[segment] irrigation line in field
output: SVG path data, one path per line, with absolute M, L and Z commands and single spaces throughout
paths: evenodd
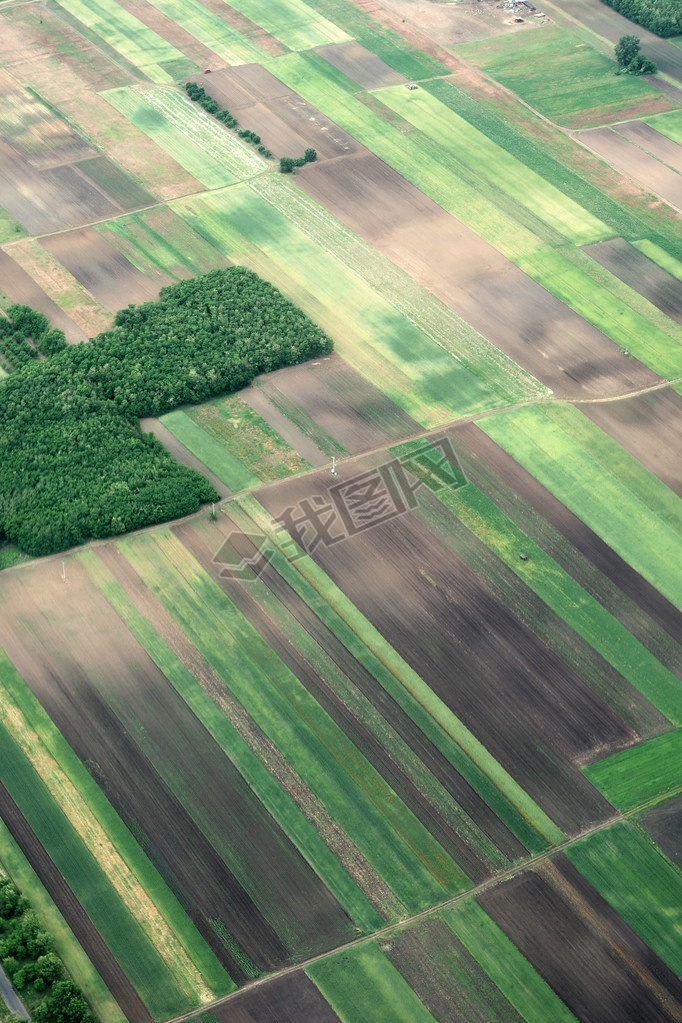
M 182 1023 L 199 1018 L 201 1014 L 230 1003 L 242 994 L 293 973 L 305 970 L 315 963 L 368 942 L 382 938 L 451 907 L 468 898 L 473 898 L 489 889 L 554 857 L 590 835 L 606 829 L 639 811 L 639 807 L 624 814 L 619 812 L 604 821 L 590 827 L 568 839 L 509 868 L 498 873 L 472 888 L 395 923 L 390 924 L 368 935 L 361 936 L 347 943 L 308 959 L 303 962 L 280 969 L 245 986 L 232 993 L 189 1013 L 174 1017 L 166 1023 Z

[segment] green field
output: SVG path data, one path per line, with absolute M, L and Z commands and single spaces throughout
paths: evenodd
M 280 0 L 275 5 L 268 0 L 235 0 L 232 6 L 276 38 L 291 50 L 304 50 L 321 45 L 346 41 L 350 38 L 347 33 L 322 16 L 315 8 L 299 0 Z
M 585 768 L 586 775 L 618 809 L 625 812 L 652 802 L 658 802 L 682 791 L 682 729 L 655 738 L 609 757 Z
M 212 13 L 196 0 L 149 0 L 155 7 L 216 54 L 227 65 L 259 62 L 267 58 L 266 52 L 216 14 Z
M 682 111 L 675 110 L 668 113 L 646 118 L 646 123 L 650 124 L 657 131 L 671 139 L 682 146 Z
M 630 564 L 677 606 L 682 608 L 682 582 L 677 570 L 680 539 L 682 535 L 682 501 L 657 478 L 574 407 L 566 405 L 525 407 L 499 414 L 480 423 L 481 429 L 538 479 Z
M 160 271 L 176 279 L 198 275 L 223 266 L 225 262 L 224 257 L 201 236 L 193 230 L 168 205 L 118 218 L 95 225 L 97 231 L 143 273 L 153 277 Z
M 134 86 L 105 91 L 101 95 L 207 188 L 217 188 L 252 176 L 264 170 L 264 162 L 254 150 L 201 109 L 178 90 L 173 87 L 145 89 Z
M 182 410 L 177 410 L 160 417 L 160 422 L 187 448 L 223 482 L 228 489 L 234 492 L 253 487 L 259 483 L 258 478 L 248 471 L 242 463 L 218 440 L 209 434 Z
M 568 127 L 586 126 L 624 119 L 643 102 L 660 104 L 659 110 L 670 106 L 651 85 L 633 76 L 615 74 L 615 60 L 597 51 L 586 40 L 590 38 L 553 26 L 545 25 L 531 35 L 525 35 L 522 42 L 514 35 L 461 45 L 457 49 L 462 56 L 519 96 L 532 107 L 555 122 Z
M 184 74 L 190 74 L 196 66 L 180 51 L 113 0 L 60 0 L 60 5 L 97 35 L 108 46 L 120 53 L 123 58 L 141 70 L 149 78 L 157 82 L 168 82 Z M 170 75 L 163 64 L 170 64 L 179 73 Z M 181 73 L 178 64 L 182 63 L 187 69 Z
M 682 261 L 675 258 L 659 246 L 647 239 L 631 241 L 631 244 L 650 259 L 673 276 L 682 282 Z
M 682 978 L 682 873 L 667 860 L 647 838 L 631 824 L 623 822 L 588 837 L 569 848 L 566 855 L 596 889 L 678 977 Z

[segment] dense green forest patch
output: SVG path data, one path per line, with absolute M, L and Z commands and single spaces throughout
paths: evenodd
M 678 0 L 602 0 L 627 18 L 663 37 L 673 36 L 682 33 L 682 8 Z
M 242 267 L 229 267 L 161 290 L 159 300 L 118 312 L 113 327 L 86 344 L 71 347 L 39 362 L 31 360 L 0 383 L 0 535 L 34 557 L 184 515 L 217 496 L 208 482 L 196 472 L 179 465 L 151 435 L 143 435 L 137 419 L 242 388 L 260 374 L 331 350 L 332 340 L 272 286 Z

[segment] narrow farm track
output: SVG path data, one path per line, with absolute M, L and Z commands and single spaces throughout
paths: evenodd
M 510 868 L 466 891 L 403 920 L 380 929 L 369 936 L 362 936 L 329 952 L 311 958 L 297 965 L 285 968 L 253 982 L 240 990 L 204 1006 L 199 1010 L 176 1017 L 166 1023 L 183 1023 L 190 1020 L 199 1019 L 202 1013 L 209 1012 L 235 1002 L 241 995 L 254 989 L 272 983 L 281 978 L 305 970 L 313 964 L 358 946 L 368 940 L 375 940 L 386 937 L 421 920 L 428 919 L 443 910 L 451 907 L 465 899 L 472 898 L 542 863 L 550 861 L 568 848 L 592 834 L 606 829 L 630 815 L 617 814 L 587 829 L 550 849 L 528 858 L 524 863 Z
M 31 867 L 47 890 L 71 930 L 83 948 L 130 1023 L 153 1023 L 153 1018 L 147 1010 L 138 994 L 87 914 L 6 788 L 0 780 L 0 816 L 21 848 Z

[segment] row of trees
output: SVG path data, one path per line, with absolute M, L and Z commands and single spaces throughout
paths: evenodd
M 625 17 L 658 35 L 664 38 L 676 35 L 682 34 L 682 5 L 679 0 L 602 0 Z
M 243 267 L 232 267 L 162 289 L 158 302 L 129 307 L 116 315 L 113 328 L 87 343 L 69 347 L 41 362 L 32 362 L 0 382 L 0 536 L 32 555 L 43 555 L 97 538 L 104 538 L 188 514 L 218 496 L 201 474 L 179 465 L 151 435 L 142 435 L 139 418 L 243 388 L 257 375 L 331 351 L 332 340 L 271 285 Z
M 212 115 L 227 127 L 237 132 L 239 137 L 257 146 L 258 152 L 267 159 L 271 159 L 274 154 L 262 144 L 260 136 L 248 129 L 239 129 L 239 121 L 226 109 L 222 109 L 216 101 L 206 92 L 204 88 L 189 80 L 185 85 L 185 89 L 190 99 L 202 106 L 202 108 Z
M 0 314 L 0 361 L 5 369 L 11 371 L 24 365 L 39 354 L 50 355 L 66 347 L 64 331 L 52 328 L 45 315 L 27 306 L 19 304 L 13 304 L 8 307 L 6 315 Z
M 97 1023 L 80 989 L 66 977 L 62 962 L 54 950 L 53 940 L 14 883 L 7 877 L 0 877 L 0 959 L 15 988 L 21 992 L 36 1023 Z
M 315 162 L 317 158 L 317 152 L 312 148 L 307 148 L 303 157 L 298 158 L 284 157 L 280 158 L 280 173 L 292 173 L 294 169 L 303 166 L 308 163 Z

